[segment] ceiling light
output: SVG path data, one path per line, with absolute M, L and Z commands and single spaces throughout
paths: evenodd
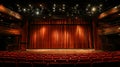
M 65 9 L 65 7 L 62 7 L 62 9 Z
M 101 4 L 98 6 L 102 7 L 104 5 Z
M 74 9 L 77 9 L 77 7 L 74 7 Z
M 31 7 L 31 4 L 29 4 L 29 7 Z
M 55 10 L 55 7 L 52 8 Z
M 66 10 L 61 10 L 64 12 Z
M 45 19 L 47 17 L 44 16 L 43 18 Z
M 116 8 L 117 8 L 117 6 L 113 7 Z
M 55 12 L 55 10 L 52 11 Z
M 90 5 L 92 4 L 88 4 L 88 7 L 92 6 Z
M 86 11 L 88 11 L 88 8 L 86 8 Z
M 120 27 L 117 28 L 120 30 Z
M 23 8 L 23 11 L 26 12 L 26 8 Z
M 34 12 L 37 14 L 35 15 L 39 15 L 40 14 L 39 11 Z
M 13 17 L 9 17 L 10 21 L 12 18 Z
M 65 4 L 62 5 L 65 6 Z
M 21 5 L 17 4 L 15 4 L 19 7 Z
M 54 7 L 56 7 L 56 4 L 53 4 Z
M 96 7 L 92 7 L 91 10 L 93 12 L 95 12 L 96 11 Z
M 0 21 L 3 21 L 2 18 Z
M 51 16 L 51 14 L 48 15 Z
M 73 16 L 73 14 L 70 15 Z
M 80 4 L 76 4 L 76 7 L 80 6 L 78 5 Z
M 42 4 L 40 4 L 40 7 L 42 7 Z
M 59 8 L 59 12 L 60 11 L 63 9 Z

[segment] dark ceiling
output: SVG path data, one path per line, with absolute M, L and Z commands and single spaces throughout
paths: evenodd
M 101 13 L 115 6 L 120 4 L 120 1 L 116 0 L 1 0 L 0 3 L 4 5 L 6 7 L 21 14 L 23 17 L 28 18 L 43 18 L 41 19 L 50 18 L 70 18 L 68 17 L 73 18 L 79 17 L 82 18 L 92 18 L 96 17 L 95 18 Z
M 112 8 L 120 4 L 120 1 L 118 0 L 0 0 L 0 3 L 4 5 L 6 7 L 12 10 L 13 11 L 18 12 L 21 16 L 22 14 L 23 19 L 47 19 L 45 18 L 50 19 L 57 19 L 72 18 L 82 18 L 86 20 L 92 19 L 94 18 L 98 19 L 97 18 L 102 12 L 107 11 L 107 10 Z

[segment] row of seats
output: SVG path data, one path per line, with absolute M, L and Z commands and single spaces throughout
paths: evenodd
M 23 62 L 15 62 L 17 63 L 13 62 L 5 62 L 1 63 L 0 61 L 0 67 L 120 67 L 120 62 L 106 62 L 98 63 L 94 63 L 90 64 L 92 63 L 88 63 L 74 64 L 65 64 L 67 63 L 61 64 L 45 64 L 37 63 Z
M 60 64 L 65 63 L 73 63 L 77 64 L 82 63 L 95 63 L 110 62 L 120 62 L 120 53 L 119 51 L 109 52 L 99 52 L 93 53 L 77 54 L 41 54 L 37 53 L 25 52 L 19 51 L 21 52 L 16 51 L 16 52 L 0 51 L 0 62 L 19 62 L 17 63 L 21 62 L 25 62 L 36 63 L 46 63 L 50 64 L 55 63 L 62 63 Z

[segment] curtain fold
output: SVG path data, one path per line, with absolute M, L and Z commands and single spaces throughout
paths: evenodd
M 35 24 L 31 24 L 30 27 L 30 33 L 29 31 L 30 37 L 30 43 L 29 48 L 32 49 L 85 49 L 92 48 L 92 39 L 91 34 L 92 36 L 91 31 L 91 25 L 88 23 L 83 21 L 77 20 L 64 20 L 60 19 L 62 20 L 51 20 L 36 22 Z M 73 24 L 74 23 L 76 24 Z

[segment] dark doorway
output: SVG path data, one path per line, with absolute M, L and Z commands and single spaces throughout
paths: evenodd
M 4 50 L 2 51 L 7 50 L 9 50 L 7 49 L 13 50 L 14 46 L 17 46 L 18 44 L 18 42 L 15 35 L 0 35 L 0 50 Z M 11 48 L 10 49 L 10 47 L 11 47 Z
M 103 50 L 112 50 L 110 51 L 120 50 L 120 34 L 118 32 L 117 34 L 113 34 L 105 35 L 102 36 L 102 46 Z

